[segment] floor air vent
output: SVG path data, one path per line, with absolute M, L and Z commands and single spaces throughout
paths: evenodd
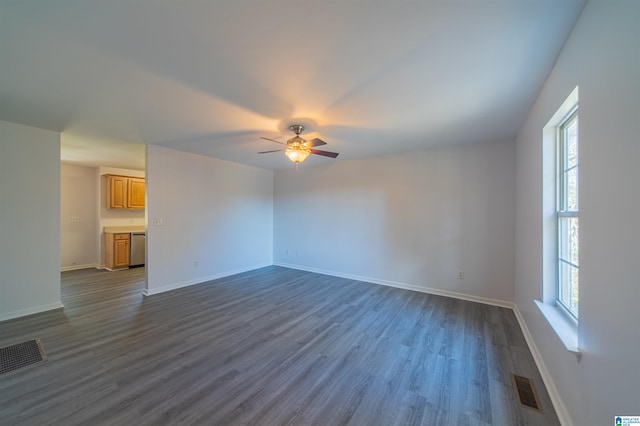
M 522 405 L 535 411 L 542 412 L 541 406 L 539 402 L 538 396 L 533 383 L 530 378 L 525 377 L 514 374 L 511 374 L 512 380 L 517 397 L 518 402 Z
M 39 340 L 31 340 L 10 346 L 6 347 L 0 348 L 0 374 L 4 374 L 27 366 L 39 363 L 45 360 L 46 356 Z

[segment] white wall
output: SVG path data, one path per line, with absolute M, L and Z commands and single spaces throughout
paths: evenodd
M 640 285 L 635 267 L 639 260 L 640 225 L 638 218 L 640 203 L 640 169 L 637 164 L 640 157 L 640 53 L 639 1 L 607 1 L 588 1 L 552 72 L 533 107 L 517 140 L 516 262 L 516 301 L 566 408 L 575 425 L 596 425 L 613 424 L 614 415 L 640 415 L 639 395 L 640 369 L 637 362 L 640 351 Z M 542 299 L 542 129 L 575 86 L 579 86 L 580 180 L 580 322 L 578 331 L 583 357 L 580 363 L 564 347 L 534 304 L 534 299 Z
M 26 315 L 60 307 L 60 277 L 59 273 L 60 253 L 60 135 L 56 132 L 0 121 L 0 211 L 0 320 Z
M 513 141 L 467 145 L 336 163 L 324 166 L 284 170 L 275 173 L 274 222 L 274 259 L 275 263 L 408 288 L 436 290 L 504 301 L 513 301 L 515 176 L 515 146 Z M 458 271 L 464 271 L 464 279 L 458 279 Z
M 147 209 L 148 219 L 147 242 L 147 283 L 146 294 L 152 294 L 272 264 L 273 234 L 273 172 L 156 146 L 148 145 L 147 150 Z M 161 219 L 163 224 L 154 227 L 154 219 Z
M 101 263 L 98 253 L 99 234 L 97 230 L 97 217 L 96 168 L 62 163 L 61 168 L 61 214 L 60 221 L 61 243 L 61 255 L 60 264 L 61 270 L 77 269 L 97 266 Z M 76 223 L 73 218 L 79 219 Z

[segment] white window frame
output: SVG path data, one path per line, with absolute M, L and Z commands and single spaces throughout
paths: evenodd
M 576 143 L 578 145 L 576 162 L 574 166 L 568 167 L 568 142 L 566 129 L 578 120 L 578 108 L 576 104 L 573 109 L 565 116 L 557 126 L 556 174 L 556 230 L 557 240 L 556 251 L 557 255 L 556 288 L 556 302 L 571 318 L 577 322 L 579 317 L 578 306 L 571 303 L 574 291 L 579 292 L 579 261 L 565 258 L 562 253 L 562 248 L 570 242 L 563 225 L 568 226 L 567 222 L 574 221 L 579 224 L 579 134 Z M 574 209 L 568 205 L 568 172 L 574 168 L 576 172 L 576 204 Z M 578 289 L 572 289 L 572 283 L 568 282 L 573 276 L 575 274 Z M 580 241 L 575 241 L 577 247 Z
M 536 305 L 543 316 L 562 342 L 567 350 L 575 355 L 578 362 L 580 361 L 582 354 L 579 343 L 578 320 L 558 303 L 558 233 L 557 228 L 558 220 L 557 211 L 558 203 L 557 199 L 558 195 L 558 129 L 565 120 L 577 108 L 579 100 L 579 88 L 576 86 L 562 103 L 542 129 L 542 214 L 542 285 L 541 300 L 535 300 Z

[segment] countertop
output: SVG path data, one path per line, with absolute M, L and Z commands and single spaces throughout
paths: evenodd
M 105 233 L 133 233 L 146 232 L 145 226 L 105 226 L 103 229 Z

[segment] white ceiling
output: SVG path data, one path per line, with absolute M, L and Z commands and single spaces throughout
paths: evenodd
M 293 165 L 280 153 L 259 155 L 255 152 L 279 148 L 276 144 L 259 139 L 259 135 L 285 141 L 290 135 L 288 124 L 307 124 L 306 138 L 319 137 L 329 144 L 320 148 L 341 153 L 337 160 L 311 155 L 310 165 L 435 146 L 514 138 L 576 20 L 585 0 L 215 0 L 55 0 L 3 0 L 0 4 L 0 119 L 62 132 L 62 160 L 84 164 L 144 168 L 144 144 L 155 144 L 264 168 L 283 169 Z

